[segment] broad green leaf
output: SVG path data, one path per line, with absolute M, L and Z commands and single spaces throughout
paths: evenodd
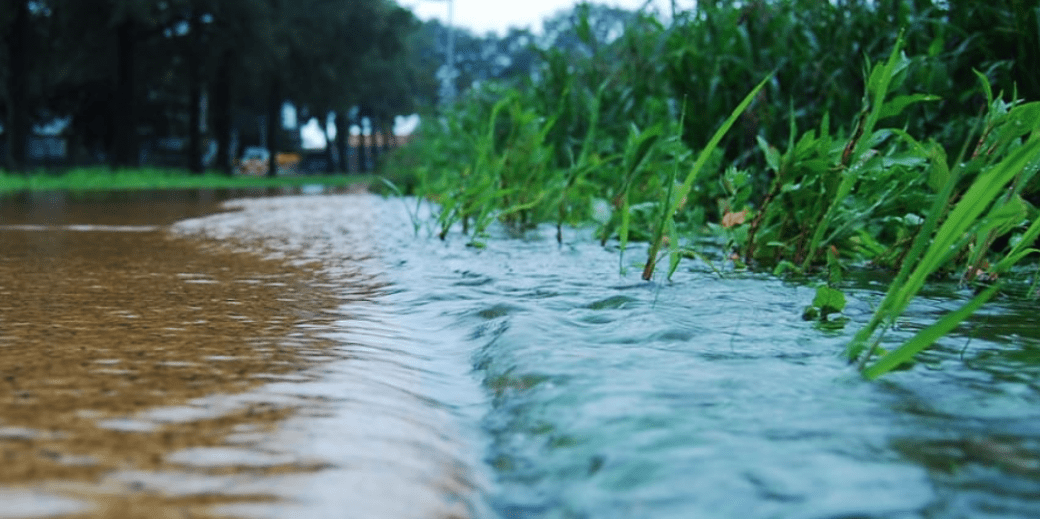
M 780 164 L 781 156 L 778 150 L 774 147 L 768 144 L 768 142 L 760 135 L 756 137 L 760 149 L 764 154 L 767 165 L 774 171 L 779 172 L 780 170 Z
M 942 191 L 950 179 L 950 170 L 947 161 L 945 150 L 941 146 L 933 145 L 931 152 L 931 165 L 927 182 L 929 187 L 936 192 Z
M 821 314 L 825 317 L 828 313 L 835 313 L 843 311 L 846 305 L 846 299 L 843 293 L 839 290 L 824 285 L 817 288 L 815 296 L 812 305 L 820 310 Z

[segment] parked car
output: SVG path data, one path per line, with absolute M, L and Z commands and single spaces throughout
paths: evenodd
M 251 176 L 263 176 L 268 172 L 269 153 L 267 149 L 259 147 L 247 147 L 244 151 L 236 169 L 239 174 Z
M 236 169 L 239 174 L 253 176 L 263 176 L 268 174 L 269 168 L 269 159 L 270 155 L 268 150 L 262 147 L 252 146 L 245 149 Z M 278 153 L 276 157 L 277 167 L 277 174 L 281 175 L 286 174 L 295 174 L 301 161 L 301 156 L 297 153 Z

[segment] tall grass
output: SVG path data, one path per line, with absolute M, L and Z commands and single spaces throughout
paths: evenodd
M 675 237 L 669 242 L 676 243 L 678 238 L 675 234 L 675 214 L 686 205 L 691 189 L 702 173 L 710 157 L 714 153 L 723 137 L 730 129 L 770 78 L 768 76 L 749 92 L 718 129 L 701 151 L 682 183 L 673 189 L 675 184 L 674 178 L 665 194 L 663 205 L 664 210 L 656 227 L 649 251 L 649 256 L 643 271 L 642 279 L 647 280 L 652 278 L 658 254 L 666 235 L 671 235 Z M 671 264 L 669 274 L 673 273 L 681 256 L 677 248 L 673 247 Z
M 1001 100 L 994 100 L 987 84 L 986 92 L 990 111 L 987 124 L 969 161 L 959 156 L 952 171 L 942 173 L 946 183 L 932 205 L 924 222 L 887 293 L 868 324 L 859 331 L 844 353 L 851 360 L 857 360 L 867 378 L 875 378 L 896 368 L 952 330 L 997 293 L 1002 283 L 994 283 L 958 309 L 918 333 L 900 347 L 874 358 L 879 349 L 881 332 L 895 322 L 930 277 L 944 268 L 958 255 L 966 259 L 961 267 L 966 279 L 976 276 L 995 234 L 1004 234 L 1032 220 L 1010 249 L 999 256 L 999 261 L 986 274 L 999 277 L 1028 255 L 1039 251 L 1031 246 L 1040 234 L 1040 219 L 1030 212 L 1020 196 L 1022 188 L 1037 174 L 1040 162 L 1040 103 L 1018 103 L 1009 110 Z M 966 191 L 958 193 L 957 187 L 964 176 L 972 181 Z M 937 156 L 939 168 L 945 169 L 946 159 Z M 965 248 L 972 244 L 975 250 L 965 256 Z
M 998 292 L 1011 267 L 1033 255 L 1040 227 L 1032 201 L 1040 199 L 1040 104 L 1021 100 L 996 61 L 967 64 L 976 35 L 959 33 L 953 21 L 964 24 L 964 12 L 929 2 L 900 3 L 780 1 L 709 3 L 666 26 L 649 17 L 638 18 L 615 42 L 590 42 L 584 52 L 545 51 L 539 76 L 522 84 L 491 84 L 472 91 L 453 109 L 424 124 L 416 144 L 393 157 L 391 166 L 412 172 L 413 193 L 434 204 L 439 237 L 460 229 L 477 246 L 492 221 L 520 231 L 542 223 L 555 224 L 559 241 L 565 225 L 592 225 L 603 243 L 615 238 L 623 254 L 631 240 L 649 243 L 643 279 L 655 277 L 658 263 L 667 257 L 669 278 L 686 258 L 697 257 L 745 268 L 826 278 L 818 293 L 821 319 L 843 307 L 841 280 L 847 269 L 871 266 L 893 270 L 895 277 L 888 294 L 843 354 L 872 379 L 898 366 L 949 331 Z M 884 334 L 928 280 L 951 274 L 979 287 L 979 295 L 890 353 L 881 348 Z M 722 247 L 716 256 L 688 244 L 708 236 Z M 893 23 L 907 31 L 890 31 Z

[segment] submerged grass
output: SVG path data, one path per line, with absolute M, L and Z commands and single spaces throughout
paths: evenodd
M 77 168 L 64 173 L 39 172 L 21 175 L 0 171 L 0 194 L 28 191 L 46 191 L 51 190 L 74 191 L 127 190 L 204 189 L 219 189 L 289 187 L 308 185 L 345 186 L 373 181 L 374 176 L 343 175 L 297 175 L 272 178 L 267 177 L 227 176 L 217 172 L 208 172 L 199 176 L 180 170 L 154 169 L 145 168 L 115 171 L 103 168 Z

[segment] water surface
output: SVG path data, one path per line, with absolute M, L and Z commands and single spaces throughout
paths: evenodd
M 480 510 L 478 456 L 465 441 L 446 403 L 434 400 L 423 386 L 422 361 L 406 351 L 419 341 L 403 336 L 378 302 L 388 287 L 363 265 L 371 255 L 367 243 L 356 242 L 338 259 L 351 265 L 330 278 L 313 265 L 298 265 L 256 242 L 250 250 L 198 236 L 171 232 L 172 221 L 219 211 L 215 198 L 188 196 L 160 202 L 120 195 L 81 199 L 46 193 L 29 202 L 4 200 L 0 225 L 0 443 L 0 517 L 467 517 Z M 368 213 L 360 205 L 340 231 L 354 235 Z
M 3 411 L 4 452 L 65 471 L 4 476 L 0 497 L 30 504 L 57 495 L 68 508 L 46 512 L 100 516 L 99 503 L 138 504 L 224 517 L 586 517 L 883 518 L 1035 517 L 1040 505 L 1040 337 L 1034 301 L 1000 299 L 920 358 L 917 367 L 866 383 L 837 356 L 883 294 L 883 282 L 865 277 L 850 283 L 847 327 L 828 331 L 800 318 L 815 289 L 747 272 L 718 275 L 699 263 L 687 263 L 672 280 L 640 281 L 643 248 L 619 253 L 599 246 L 583 231 L 569 231 L 560 247 L 551 229 L 515 239 L 495 234 L 477 249 L 456 233 L 440 242 L 420 223 L 417 235 L 404 202 L 365 195 L 281 197 L 230 202 L 218 213 L 173 223 L 133 221 L 154 231 L 4 229 L 3 243 L 40 234 L 61 238 L 61 245 L 36 244 L 0 265 L 3 290 L 29 293 L 37 286 L 60 286 L 59 279 L 85 279 L 45 308 L 75 296 L 86 309 L 54 329 L 44 324 L 63 312 L 4 308 L 0 316 L 0 348 L 20 348 L 25 359 L 43 343 L 83 344 L 30 378 L 38 388 L 66 379 L 61 399 L 21 403 L 12 387 L 11 409 L 55 410 L 81 426 Z M 94 304 L 89 283 L 134 286 L 135 242 L 180 266 L 137 276 L 156 288 L 131 305 Z M 939 284 L 918 299 L 888 340 L 905 338 L 971 295 Z M 75 391 L 96 383 L 67 377 L 97 371 L 124 384 L 84 392 L 110 394 L 123 386 L 134 389 L 133 408 L 85 398 Z M 88 257 L 109 258 L 50 278 L 39 257 L 90 246 Z M 112 309 L 129 307 L 172 311 L 168 318 L 135 311 L 157 327 L 140 340 L 119 342 L 127 317 Z M 196 328 L 193 309 L 171 310 L 209 296 L 212 329 Z M 105 444 L 143 438 L 141 455 L 122 460 Z M 209 335 L 243 365 L 200 347 L 179 346 Z M 169 353 L 174 363 L 176 385 L 152 374 Z M 67 438 L 81 438 L 88 447 L 73 449 Z
M 332 274 L 344 267 L 337 259 L 353 247 L 343 232 L 345 209 L 360 203 L 372 203 L 371 233 L 361 241 L 372 243 L 391 292 L 385 300 L 413 335 L 432 338 L 440 372 L 478 379 L 488 409 L 477 419 L 488 442 L 483 459 L 493 471 L 493 485 L 485 491 L 496 516 L 517 517 L 1033 517 L 1040 504 L 1040 414 L 1037 410 L 1038 335 L 1033 301 L 1000 300 L 923 356 L 917 368 L 871 383 L 862 380 L 838 355 L 881 298 L 884 282 L 866 277 L 849 285 L 848 326 L 828 331 L 801 319 L 802 309 L 813 300 L 814 288 L 749 273 L 720 275 L 692 262 L 670 281 L 643 282 L 638 278 L 644 250 L 631 250 L 620 262 L 617 251 L 598 247 L 585 232 L 572 231 L 558 247 L 550 229 L 520 240 L 492 235 L 484 248 L 469 247 L 462 235 L 438 242 L 420 221 L 417 237 L 402 201 L 314 198 L 239 203 L 266 242 L 298 261 L 314 261 Z M 920 297 L 888 339 L 895 344 L 971 295 L 939 284 Z M 220 239 L 233 239 L 250 226 L 222 227 L 223 215 L 203 226 Z M 280 218 L 288 211 L 309 213 L 307 218 Z

